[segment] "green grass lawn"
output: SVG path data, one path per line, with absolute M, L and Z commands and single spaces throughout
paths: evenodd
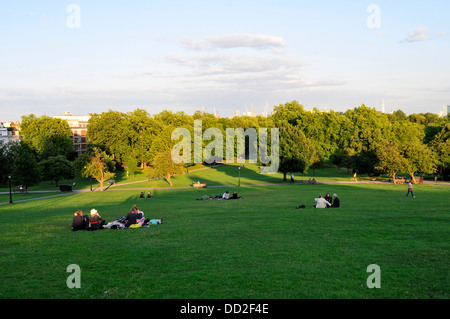
M 175 187 L 187 187 L 198 181 L 212 186 L 229 185 L 238 185 L 240 180 L 241 185 L 266 184 L 277 184 L 284 183 L 282 173 L 267 175 L 259 174 L 260 170 L 257 164 L 250 163 L 246 163 L 241 167 L 239 180 L 239 163 L 222 165 L 213 169 L 201 164 L 192 164 L 188 169 L 188 174 L 173 177 L 173 183 Z M 126 173 L 122 171 L 117 171 L 114 180 L 115 183 L 114 188 L 126 189 L 133 188 L 140 188 L 145 189 L 170 187 L 169 183 L 164 179 L 148 181 L 148 177 L 144 173 L 140 172 L 134 175 L 126 176 Z M 312 169 L 302 174 L 295 174 L 295 181 L 298 183 L 302 181 L 307 181 L 314 176 L 318 182 L 335 181 L 350 181 L 353 175 L 349 173 L 344 169 L 338 172 L 337 168 L 330 167 L 320 169 L 316 169 L 314 173 Z M 59 181 L 59 185 L 66 184 L 72 185 L 75 182 L 74 190 L 90 189 L 90 182 L 89 178 L 84 178 L 79 175 L 71 180 L 65 180 Z M 49 181 L 42 182 L 37 185 L 30 186 L 29 191 L 59 191 L 54 182 Z M 5 184 L 0 187 L 0 192 L 9 192 L 9 189 Z M 99 187 L 99 183 L 94 179 L 91 186 L 95 189 Z M 358 176 L 359 180 L 370 180 L 366 175 Z M 287 177 L 289 182 L 290 177 L 288 173 Z M 109 185 L 106 181 L 104 187 Z
M 27 200 L 42 197 L 49 196 L 60 195 L 63 193 L 59 192 L 54 191 L 56 192 L 35 193 L 11 193 L 11 195 L 13 202 Z M 10 202 L 10 197 L 9 193 L 7 194 L 0 194 L 0 203 Z
M 114 187 L 105 192 L 84 193 L 0 206 L 0 231 L 2 235 L 0 262 L 2 267 L 0 298 L 155 298 L 159 299 L 242 298 L 288 299 L 311 298 L 449 298 L 449 220 L 450 188 L 444 186 L 418 185 L 414 187 L 416 198 L 405 198 L 406 192 L 404 185 L 364 184 L 324 184 L 320 185 L 290 185 L 246 187 L 236 188 L 243 199 L 227 201 L 220 200 L 196 201 L 201 195 L 220 194 L 233 188 L 187 189 L 154 189 L 152 199 L 138 199 L 139 191 L 118 190 Z M 163 224 L 146 228 L 71 232 L 72 215 L 78 208 L 87 213 L 94 207 L 108 222 L 126 214 L 134 203 L 138 205 L 148 218 L 163 218 Z M 314 198 L 327 192 L 339 194 L 343 206 L 339 209 L 313 209 Z M 370 289 L 366 287 L 367 267 L 375 263 L 381 267 L 381 289 Z M 204 169 L 201 182 L 221 177 L 217 184 L 226 185 L 236 178 L 231 172 Z M 66 267 L 75 263 L 81 267 L 81 288 L 68 289 Z M 257 184 L 269 183 L 270 177 L 245 176 L 243 180 Z M 302 211 L 294 208 L 303 203 L 308 207 Z

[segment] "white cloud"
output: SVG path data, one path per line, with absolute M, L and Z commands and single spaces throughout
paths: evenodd
M 239 74 L 260 73 L 264 73 L 275 70 L 283 70 L 287 73 L 298 72 L 303 68 L 304 63 L 286 58 L 274 57 L 265 57 L 240 54 L 209 54 L 207 55 L 191 57 L 186 57 L 178 55 L 166 56 L 166 62 L 180 66 L 189 68 L 194 72 L 189 74 L 198 76 L 222 74 Z
M 202 50 L 206 48 L 206 44 L 202 41 L 195 41 L 189 38 L 183 38 L 179 41 L 187 48 L 193 50 Z
M 195 41 L 188 38 L 184 38 L 180 40 L 181 42 L 186 48 L 195 50 L 214 49 L 243 48 L 248 47 L 246 48 L 264 49 L 284 47 L 286 45 L 282 37 L 278 37 L 269 35 L 241 34 L 232 34 L 228 35 L 214 36 L 207 37 L 205 41 Z
M 426 35 L 426 34 L 428 30 L 426 27 L 420 27 L 410 32 L 407 38 L 399 42 L 406 42 L 410 43 L 419 41 L 423 41 L 431 39 L 432 38 Z
M 263 49 L 274 47 L 284 47 L 285 45 L 283 38 L 267 35 L 238 34 L 234 34 L 232 35 L 228 35 L 208 37 L 207 40 L 211 46 L 219 48 L 228 48 L 245 47 L 249 47 Z

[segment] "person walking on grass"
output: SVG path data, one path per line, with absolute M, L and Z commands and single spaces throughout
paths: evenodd
M 295 183 L 294 180 L 294 175 L 295 174 L 291 173 L 291 178 L 290 183 Z
M 408 183 L 408 191 L 406 195 L 407 198 L 410 192 L 412 196 L 412 198 L 416 198 L 415 197 L 412 190 L 412 184 L 410 180 Z

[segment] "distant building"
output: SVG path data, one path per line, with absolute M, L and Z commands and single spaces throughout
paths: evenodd
M 441 117 L 444 117 L 449 115 L 450 113 L 450 105 L 444 105 L 442 110 L 440 114 Z
M 10 142 L 15 141 L 19 141 L 20 139 L 20 122 L 3 122 L 1 123 L 0 124 L 0 146 L 2 146 Z
M 8 143 L 9 143 L 10 136 L 12 135 L 12 129 L 4 126 L 3 124 L 0 124 L 0 147 Z
M 64 114 L 56 116 L 52 116 L 55 118 L 59 118 L 67 121 L 71 129 L 72 133 L 72 137 L 75 150 L 79 155 L 86 152 L 87 144 L 86 136 L 87 134 L 87 125 L 90 118 L 92 114 L 88 112 L 88 115 L 74 115 L 70 112 L 65 112 Z
M 236 109 L 234 111 L 234 115 L 235 117 L 239 117 L 240 115 L 240 110 Z

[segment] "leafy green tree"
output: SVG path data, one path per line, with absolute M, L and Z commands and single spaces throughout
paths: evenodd
M 280 159 L 279 166 L 279 171 L 283 173 L 283 180 L 287 182 L 287 173 L 292 172 L 305 172 L 312 163 L 312 161 L 314 154 L 314 148 L 303 132 L 296 126 L 286 123 L 280 128 L 279 155 Z
M 279 105 L 274 107 L 274 113 L 272 117 L 275 127 L 281 128 L 285 124 L 283 123 L 288 123 L 292 125 L 296 125 L 298 120 L 302 118 L 306 112 L 303 106 L 299 102 L 294 100 L 294 101 Z
M 379 161 L 375 169 L 394 177 L 393 178 L 394 184 L 396 184 L 396 179 L 395 177 L 398 172 L 403 172 L 407 171 L 408 163 L 407 159 L 405 159 L 398 149 L 398 147 L 394 145 L 389 145 L 379 151 L 378 157 Z
M 138 166 L 139 164 L 137 158 L 134 154 L 129 154 L 124 158 L 123 165 L 125 171 L 127 175 L 127 176 L 132 175 L 134 179 L 135 174 L 141 171 Z
M 100 184 L 100 191 L 104 191 L 104 182 L 112 179 L 116 174 L 112 172 L 115 166 L 113 159 L 103 151 L 98 148 L 94 148 L 94 154 L 83 168 L 81 173 L 83 177 L 91 177 L 97 180 Z
M 396 110 L 398 111 L 395 111 L 391 114 L 387 114 L 388 118 L 391 122 L 400 121 L 406 121 L 408 118 L 406 114 L 401 110 Z
M 28 192 L 28 187 L 41 181 L 42 172 L 39 166 L 38 167 L 37 155 L 33 148 L 25 141 L 15 142 L 10 146 L 10 152 L 9 157 L 11 161 L 11 171 L 12 183 L 16 185 L 22 185 Z
M 435 151 L 437 161 L 436 162 L 439 172 L 440 175 L 442 180 L 444 179 L 445 172 L 447 172 L 447 175 L 450 170 L 450 139 L 445 140 L 445 141 L 441 142 L 436 145 L 436 153 Z
M 450 170 L 450 123 L 449 123 L 442 127 L 441 131 L 436 135 L 430 143 L 430 145 L 436 157 L 436 163 L 441 179 L 444 179 L 444 172 Z
M 130 163 L 130 156 L 135 156 L 137 161 L 140 163 L 142 168 L 147 166 L 150 161 L 152 156 L 151 151 L 151 146 L 153 141 L 162 128 L 161 122 L 152 118 L 145 110 L 139 109 L 128 113 L 129 131 L 129 141 L 132 152 L 124 155 L 123 164 Z
M 332 155 L 330 159 L 333 165 L 336 165 L 338 169 L 338 173 L 340 174 L 340 169 L 342 168 L 346 168 L 349 172 L 351 167 L 353 167 L 352 156 L 354 155 L 354 151 L 348 148 L 345 149 L 336 151 L 336 153 Z
M 9 180 L 8 179 L 8 175 L 11 173 L 12 169 L 12 163 L 10 147 L 10 143 L 7 143 L 3 145 L 0 145 L 0 184 L 4 183 Z
M 411 143 L 403 147 L 403 156 L 407 159 L 407 163 L 406 172 L 408 172 L 412 179 L 413 183 L 417 183 L 414 176 L 416 172 L 427 174 L 431 174 L 435 172 L 436 168 L 436 160 L 434 155 L 430 149 L 424 144 L 420 143 Z
M 172 179 L 172 175 L 182 175 L 185 171 L 185 164 L 181 163 L 177 164 L 172 159 L 171 150 L 167 150 L 160 152 L 158 152 L 154 158 L 151 166 L 147 168 L 147 172 L 149 179 L 154 178 L 158 178 L 163 177 L 166 179 L 170 186 L 173 186 Z
M 21 139 L 32 147 L 37 153 L 41 159 L 45 159 L 51 156 L 63 155 L 67 158 L 73 153 L 74 149 L 72 138 L 72 133 L 69 125 L 67 121 L 57 118 L 46 116 L 37 117 L 33 114 L 22 116 L 21 129 Z
M 87 128 L 87 140 L 94 145 L 101 148 L 111 155 L 112 159 L 118 162 L 122 162 L 123 158 L 131 151 L 130 140 L 129 142 L 130 134 L 130 126 L 127 114 L 121 112 L 109 110 L 108 112 L 104 112 L 100 114 L 93 114 L 89 120 Z
M 55 181 L 55 185 L 58 186 L 59 180 L 68 179 L 73 179 L 75 176 L 75 172 L 74 168 L 73 163 L 68 160 L 62 155 L 52 157 L 48 157 L 47 159 L 40 162 L 41 169 L 44 181 Z

